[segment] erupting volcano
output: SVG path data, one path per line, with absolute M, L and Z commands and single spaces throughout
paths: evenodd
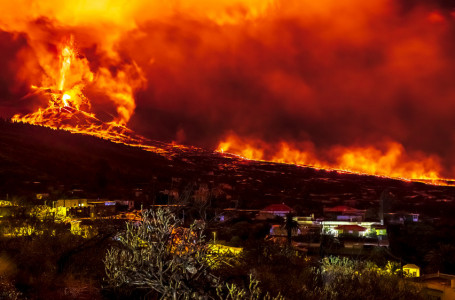
M 455 149 L 455 125 L 451 112 L 455 109 L 454 58 L 455 9 L 441 0 L 431 4 L 420 1 L 346 1 L 283 1 L 227 0 L 213 2 L 184 0 L 166 5 L 156 2 L 114 0 L 91 3 L 78 1 L 61 3 L 51 1 L 33 2 L 33 9 L 18 15 L 15 7 L 5 2 L 0 4 L 5 17 L 0 23 L 0 40 L 5 47 L 1 51 L 0 62 L 3 72 L 0 78 L 0 115 L 12 120 L 90 135 L 168 155 L 178 150 L 212 149 L 224 155 L 232 154 L 249 159 L 301 165 L 334 170 L 437 183 L 455 177 L 455 159 L 452 154 Z M 184 148 L 183 144 L 196 146 Z
M 50 86 L 41 87 L 31 86 L 38 93 L 43 94 L 49 98 L 49 102 L 47 107 L 43 109 L 40 108 L 35 112 L 22 116 L 18 114 L 13 116 L 12 120 L 36 125 L 40 125 L 52 128 L 67 130 L 74 133 L 79 133 L 92 135 L 116 142 L 135 145 L 141 145 L 147 140 L 133 132 L 116 120 L 107 123 L 100 121 L 91 111 L 91 104 L 88 98 L 83 93 L 85 85 L 92 82 L 94 75 L 89 69 L 87 60 L 83 57 L 79 57 L 74 46 L 73 38 L 71 37 L 68 42 L 61 45 L 61 52 L 59 56 L 60 68 L 59 72 L 53 73 L 59 75 L 58 78 L 49 78 L 49 82 L 54 83 Z M 78 70 L 80 74 L 74 74 L 70 72 L 74 70 Z
M 147 150 L 158 152 L 164 150 L 151 146 L 151 140 L 134 133 L 119 121 L 104 122 L 100 120 L 91 112 L 91 104 L 89 100 L 84 94 L 84 86 L 93 82 L 94 74 L 90 71 L 87 60 L 77 54 L 72 36 L 67 43 L 62 43 L 59 58 L 60 66 L 58 78 L 50 78 L 54 85 L 41 87 L 31 86 L 35 93 L 42 94 L 49 98 L 48 107 L 23 116 L 19 115 L 13 116 L 12 120 L 31 124 L 66 130 L 71 132 L 91 135 L 119 143 L 141 147 Z M 431 159 L 415 162 L 404 162 L 400 160 L 403 149 L 401 145 L 391 142 L 385 154 L 373 148 L 350 148 L 334 150 L 331 156 L 336 158 L 336 163 L 332 164 L 320 160 L 314 152 L 301 150 L 282 141 L 276 151 L 270 153 L 269 147 L 258 141 L 244 141 L 232 134 L 226 141 L 220 143 L 217 150 L 222 153 L 231 151 L 235 154 L 247 159 L 258 160 L 268 160 L 273 162 L 288 163 L 326 169 L 338 169 L 342 171 L 393 177 L 404 179 L 423 179 L 438 182 L 439 178 L 436 170 L 440 168 L 437 163 Z M 71 71 L 78 71 L 78 74 L 72 74 Z M 302 148 L 308 148 L 307 144 Z
M 58 59 L 60 67 L 59 71 L 55 70 L 51 75 L 58 74 L 58 77 L 46 77 L 51 86 L 31 86 L 33 92 L 47 97 L 49 100 L 48 106 L 44 109 L 40 108 L 36 111 L 22 116 L 17 114 L 12 117 L 12 121 L 44 126 L 49 128 L 66 130 L 75 133 L 91 135 L 117 143 L 121 143 L 131 146 L 139 147 L 145 150 L 156 152 L 165 155 L 172 155 L 168 148 L 177 148 L 184 149 L 187 147 L 156 142 L 139 135 L 127 128 L 124 124 L 127 120 L 124 115 L 109 122 L 104 122 L 97 118 L 91 110 L 91 105 L 90 101 L 84 94 L 84 89 L 87 84 L 91 84 L 94 80 L 94 75 L 90 70 L 88 61 L 84 57 L 79 55 L 75 49 L 72 35 L 66 43 L 62 43 L 60 53 Z M 127 89 L 127 92 L 122 93 L 117 90 L 115 96 L 130 102 L 134 105 L 131 91 Z M 125 115 L 129 116 L 129 112 Z

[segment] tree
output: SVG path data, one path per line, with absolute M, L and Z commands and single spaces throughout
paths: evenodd
M 289 247 L 291 245 L 292 237 L 292 232 L 298 229 L 298 223 L 293 219 L 293 215 L 290 213 L 288 213 L 285 220 L 284 227 L 286 229 L 287 233 L 287 242 Z
M 104 263 L 109 287 L 116 288 L 126 287 L 134 290 L 141 289 L 161 299 L 283 299 L 279 295 L 273 298 L 267 293 L 263 293 L 259 287 L 259 282 L 254 277 L 250 277 L 249 287 L 245 289 L 234 284 L 222 284 L 220 278 L 212 273 L 212 268 L 223 262 L 224 258 L 212 252 L 203 234 L 204 224 L 194 222 L 189 228 L 182 228 L 182 222 L 168 209 L 149 210 L 143 211 L 142 221 L 135 223 L 127 223 L 127 228 L 116 237 L 119 243 L 107 252 Z
M 143 220 L 138 223 L 128 223 L 126 230 L 117 236 L 120 245 L 109 250 L 105 259 L 105 268 L 108 282 L 110 286 L 115 287 L 127 286 L 156 292 L 164 299 L 186 299 L 190 297 L 195 297 L 219 286 L 218 278 L 209 271 L 212 260 L 209 254 L 209 249 L 204 240 L 203 227 L 194 222 L 189 228 L 183 228 L 180 220 L 168 209 L 159 209 L 155 211 L 151 210 L 143 211 Z
M 323 259 L 320 269 L 316 273 L 321 281 L 320 288 L 312 290 L 322 299 L 335 299 L 339 300 L 348 299 L 423 299 L 420 287 L 415 283 L 404 278 L 401 269 L 397 263 L 389 262 L 384 268 L 380 268 L 376 265 L 368 261 L 356 261 L 345 258 L 331 257 Z
M 53 218 L 53 212 L 52 212 L 50 207 L 45 205 L 34 205 L 30 210 L 30 216 L 37 219 L 42 220 L 48 220 Z

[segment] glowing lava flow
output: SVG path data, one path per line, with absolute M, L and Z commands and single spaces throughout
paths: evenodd
M 180 150 L 197 149 L 178 145 L 155 142 L 138 135 L 125 126 L 135 107 L 133 96 L 134 87 L 127 82 L 127 76 L 120 71 L 116 74 L 124 74 L 114 80 L 106 69 L 98 70 L 98 74 L 93 74 L 86 59 L 78 55 L 71 38 L 61 49 L 59 57 L 59 69 L 53 71 L 59 78 L 48 78 L 41 87 L 32 86 L 36 93 L 48 95 L 49 99 L 48 106 L 35 112 L 23 116 L 15 115 L 11 120 L 21 122 L 66 130 L 71 132 L 90 135 L 115 142 L 137 147 L 160 154 L 170 158 Z M 278 145 L 271 146 L 261 140 L 247 140 L 232 134 L 223 142 L 219 144 L 218 151 L 225 155 L 231 153 L 248 160 L 259 160 L 298 165 L 335 171 L 341 173 L 352 173 L 392 178 L 409 181 L 419 181 L 432 184 L 443 185 L 452 185 L 453 180 L 444 179 L 439 176 L 441 168 L 437 158 L 424 156 L 420 154 L 408 155 L 400 144 L 393 142 L 386 143 L 386 150 L 382 151 L 372 147 L 333 147 L 325 151 L 324 155 L 316 155 L 315 146 L 308 142 L 298 146 L 283 142 Z M 112 97 L 117 105 L 118 118 L 110 122 L 103 122 L 93 114 L 90 101 L 83 93 L 84 89 L 87 84 L 95 84 Z M 325 157 L 331 159 L 321 159 Z
M 223 154 L 232 154 L 241 158 L 249 160 L 265 161 L 290 164 L 343 173 L 350 173 L 362 175 L 372 175 L 380 177 L 397 179 L 407 181 L 422 182 L 435 185 L 454 185 L 454 180 L 442 178 L 439 175 L 440 166 L 436 157 L 423 157 L 418 155 L 410 156 L 405 153 L 402 145 L 393 142 L 387 143 L 386 151 L 381 151 L 373 147 L 334 147 L 326 151 L 326 156 L 334 158 L 332 163 L 321 159 L 317 156 L 314 147 L 311 143 L 306 143 L 301 147 L 307 151 L 300 150 L 296 147 L 285 142 L 281 142 L 277 147 L 273 147 L 262 141 L 243 139 L 234 134 L 230 134 L 225 141 L 219 143 L 217 151 Z
M 94 79 L 94 75 L 90 70 L 88 62 L 85 58 L 78 57 L 71 38 L 69 42 L 62 47 L 59 58 L 60 66 L 58 79 L 53 78 L 47 79 L 50 83 L 50 87 L 41 87 L 31 86 L 37 93 L 44 94 L 49 97 L 48 105 L 45 109 L 40 108 L 34 112 L 23 116 L 19 115 L 15 115 L 12 119 L 12 121 L 44 126 L 49 128 L 66 130 L 75 133 L 85 134 L 94 136 L 111 141 L 141 148 L 168 156 L 172 155 L 170 148 L 187 148 L 183 146 L 170 145 L 163 143 L 155 142 L 138 135 L 124 125 L 128 119 L 124 118 L 132 113 L 123 108 L 118 108 L 120 119 L 109 122 L 104 122 L 95 117 L 91 110 L 91 103 L 84 94 L 83 90 L 86 84 L 90 84 Z M 123 95 L 117 89 L 114 94 L 119 98 L 132 100 L 132 87 L 122 89 L 126 91 Z M 106 84 L 109 80 L 104 79 L 102 84 Z M 118 85 L 125 84 L 120 82 Z

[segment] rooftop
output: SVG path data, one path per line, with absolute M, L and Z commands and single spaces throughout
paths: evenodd
M 281 204 L 273 204 L 266 207 L 261 211 L 270 212 L 290 212 L 294 210 L 292 208 L 288 206 L 283 203 Z

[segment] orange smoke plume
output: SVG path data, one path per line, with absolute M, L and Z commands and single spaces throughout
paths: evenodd
M 114 139 L 118 135 L 130 136 L 135 132 L 149 138 L 220 149 L 250 158 L 300 164 L 402 178 L 426 178 L 455 177 L 455 141 L 451 133 L 455 128 L 451 112 L 455 110 L 455 88 L 452 83 L 455 73 L 454 8 L 442 2 L 362 0 L 335 1 L 229 0 L 129 1 L 121 0 L 85 1 L 31 1 L 19 0 L 14 2 L 1 1 L 0 41 L 4 47 L 0 51 L 0 65 L 4 71 L 0 79 L 0 114 L 21 121 L 93 134 Z M 138 144 L 145 139 L 136 135 Z

